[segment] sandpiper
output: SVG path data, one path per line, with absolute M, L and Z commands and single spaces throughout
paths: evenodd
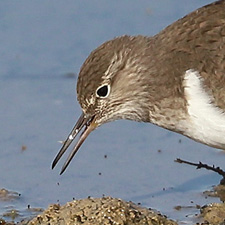
M 205 6 L 193 12 L 169 26 L 153 37 L 137 36 L 122 36 L 106 42 L 92 52 L 81 67 L 77 84 L 77 97 L 82 109 L 82 114 L 53 162 L 52 169 L 77 135 L 82 132 L 76 144 L 62 168 L 61 173 L 62 174 L 79 148 L 91 131 L 105 123 L 120 119 L 125 119 L 137 121 L 150 122 L 170 130 L 184 135 L 197 141 L 216 148 L 225 149 L 225 22 L 225 0 L 221 0 Z

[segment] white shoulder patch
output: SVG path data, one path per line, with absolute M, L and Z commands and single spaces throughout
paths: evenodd
M 197 71 L 191 69 L 186 71 L 184 79 L 184 84 L 183 82 L 185 95 L 188 104 L 188 108 L 189 120 L 187 120 L 187 131 L 184 131 L 186 135 L 196 140 L 206 144 L 214 147 L 219 148 L 225 149 L 225 116 L 224 111 L 212 104 L 212 96 L 206 90 L 203 85 L 202 79 Z

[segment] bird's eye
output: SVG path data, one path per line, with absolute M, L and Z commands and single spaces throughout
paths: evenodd
M 109 94 L 110 90 L 110 86 L 108 84 L 104 84 L 99 87 L 98 88 L 96 91 L 96 93 L 97 97 L 106 98 Z

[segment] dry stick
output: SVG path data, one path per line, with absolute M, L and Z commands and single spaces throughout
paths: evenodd
M 220 167 L 210 166 L 199 161 L 199 163 L 194 163 L 180 159 L 181 158 L 176 158 L 178 159 L 174 160 L 175 162 L 188 164 L 189 165 L 196 166 L 197 168 L 195 169 L 198 169 L 205 168 L 205 169 L 213 171 L 217 173 L 223 177 L 224 178 L 220 181 L 220 185 L 221 184 L 225 185 L 225 171 L 223 171 Z

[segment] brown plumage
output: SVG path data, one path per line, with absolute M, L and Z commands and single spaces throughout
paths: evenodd
M 221 0 L 201 8 L 193 12 L 169 26 L 153 37 L 135 36 L 126 36 L 119 37 L 104 43 L 92 52 L 86 60 L 81 68 L 77 85 L 77 94 L 78 100 L 82 108 L 83 113 L 78 122 L 73 129 L 53 163 L 53 168 L 66 150 L 77 134 L 85 127 L 84 131 L 63 167 L 61 173 L 65 170 L 74 155 L 90 132 L 104 123 L 119 119 L 125 119 L 148 122 L 151 122 L 170 130 L 181 133 L 194 139 L 209 145 L 217 147 L 223 146 L 209 142 L 205 142 L 202 134 L 191 134 L 189 124 L 190 122 L 196 125 L 196 130 L 200 126 L 195 120 L 195 115 L 189 115 L 191 110 L 193 99 L 188 99 L 188 94 L 192 93 L 192 89 L 186 86 L 185 82 L 187 71 L 191 70 L 196 77 L 201 81 L 197 87 L 200 91 L 204 92 L 202 96 L 209 96 L 210 103 L 213 106 L 208 106 L 208 100 L 204 102 L 204 98 L 201 99 L 203 106 L 221 109 L 225 112 L 225 0 Z

